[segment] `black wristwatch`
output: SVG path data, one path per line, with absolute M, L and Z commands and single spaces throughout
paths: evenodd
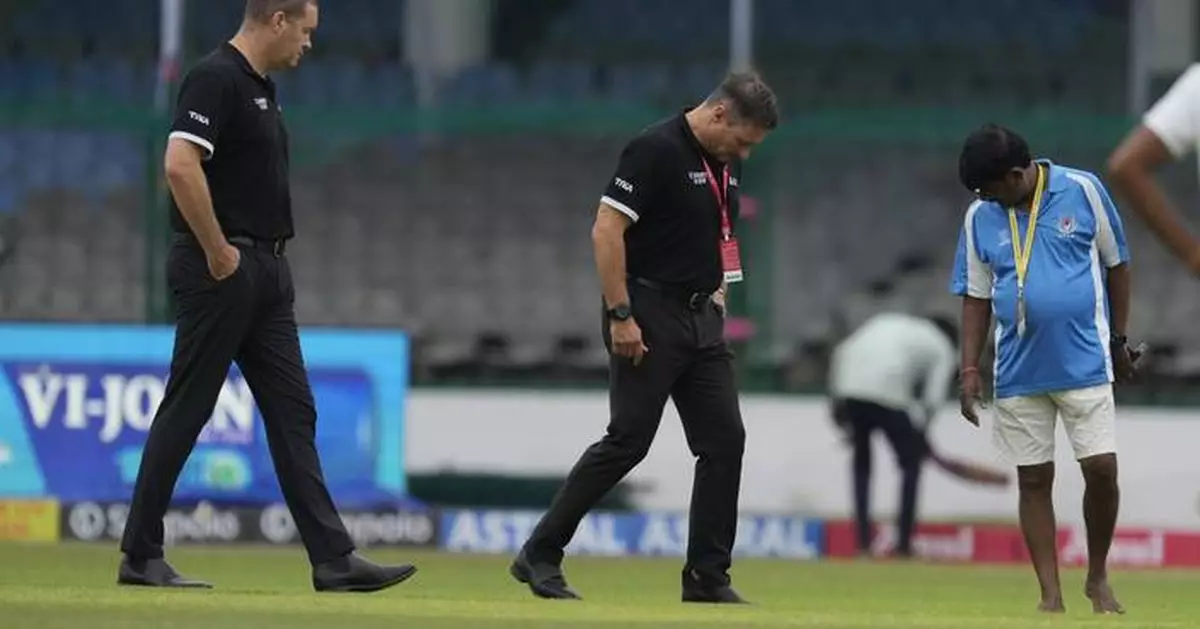
M 629 320 L 632 316 L 632 312 L 630 306 L 626 304 L 617 304 L 616 306 L 609 308 L 606 312 L 607 317 L 612 320 L 621 321 Z
M 1117 334 L 1110 334 L 1110 343 L 1115 345 L 1122 346 L 1127 345 L 1128 340 L 1125 335 Z

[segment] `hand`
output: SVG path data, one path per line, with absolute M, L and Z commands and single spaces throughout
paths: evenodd
M 624 321 L 611 321 L 610 328 L 613 351 L 615 355 L 631 358 L 635 366 L 640 364 L 645 353 L 649 351 L 648 347 L 643 343 L 642 332 L 636 321 L 631 318 Z
M 217 281 L 223 281 L 235 273 L 240 264 L 240 251 L 235 247 L 227 243 L 216 251 L 206 255 L 208 268 L 211 276 Z
M 1131 350 L 1126 342 L 1114 340 L 1111 345 L 1111 352 L 1113 363 L 1114 373 L 1118 382 L 1125 383 L 1135 380 L 1137 376 L 1136 362 L 1140 355 Z
M 969 367 L 962 370 L 960 377 L 960 407 L 962 415 L 967 421 L 978 427 L 979 420 L 976 410 L 976 405 L 983 402 L 982 394 L 983 388 L 981 378 L 977 368 Z
M 723 318 L 726 314 L 726 294 L 724 285 L 716 290 L 717 291 L 712 294 L 711 299 L 713 303 L 717 308 Z

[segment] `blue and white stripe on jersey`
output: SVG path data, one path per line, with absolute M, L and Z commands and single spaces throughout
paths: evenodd
M 1113 381 L 1112 361 L 1109 348 L 1110 328 L 1105 271 L 1130 260 L 1120 216 L 1107 190 L 1094 174 L 1038 160 L 1049 167 L 1049 180 L 1039 214 L 1025 290 L 1027 331 L 1022 338 L 1016 333 L 1017 285 L 1008 210 L 993 202 L 977 200 L 968 208 L 959 240 L 950 288 L 954 294 L 991 300 L 996 324 L 996 397 L 1001 398 L 1088 387 Z M 1028 229 L 1029 212 L 1017 213 L 1022 238 Z

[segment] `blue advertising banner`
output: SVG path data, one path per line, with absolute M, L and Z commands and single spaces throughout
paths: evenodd
M 0 325 L 0 496 L 55 497 L 63 501 L 128 501 L 136 478 L 145 437 L 164 394 L 174 334 L 170 327 L 22 325 Z M 406 493 L 403 463 L 403 410 L 408 381 L 408 342 L 401 332 L 322 330 L 301 330 L 301 343 L 318 411 L 317 444 L 329 488 L 339 506 L 375 504 Z M 211 500 L 229 503 L 267 504 L 281 501 L 263 423 L 247 382 L 234 367 L 222 387 L 214 411 L 180 477 L 174 497 L 180 501 Z
M 624 557 L 629 556 L 685 556 L 687 543 L 688 519 L 685 513 L 611 513 L 597 512 L 586 516 L 566 550 L 568 554 Z M 468 510 L 443 511 L 439 537 L 439 548 L 452 552 L 513 554 L 518 551 L 537 523 L 541 513 L 534 511 Z M 820 556 L 823 543 L 823 525 L 821 521 L 789 516 L 756 516 L 741 516 L 733 554 L 740 557 L 770 557 L 814 560 Z

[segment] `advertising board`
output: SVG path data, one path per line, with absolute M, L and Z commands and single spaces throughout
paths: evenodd
M 1020 564 L 1028 563 L 1029 557 L 1020 529 L 1014 524 L 985 524 L 923 523 L 918 525 L 913 538 L 913 549 L 917 556 L 925 560 L 938 562 Z M 1110 550 L 1108 565 L 1115 568 L 1130 568 L 1200 567 L 1200 532 L 1140 527 L 1118 527 Z M 1058 537 L 1058 553 L 1060 564 L 1065 567 L 1087 567 L 1087 540 L 1085 527 L 1079 525 L 1059 526 Z M 847 521 L 826 522 L 825 553 L 831 558 L 851 558 L 857 554 L 853 524 Z M 879 523 L 874 528 L 870 550 L 872 555 L 879 557 L 888 556 L 896 547 L 896 529 L 892 523 Z
M 585 517 L 567 550 L 571 554 L 621 557 L 632 556 L 662 556 L 683 557 L 686 551 L 688 524 L 687 516 L 679 513 L 592 513 Z M 518 551 L 536 524 L 541 513 L 534 511 L 477 510 L 451 510 L 442 513 L 439 549 L 453 552 L 513 554 Z M 820 556 L 823 534 L 821 522 L 806 519 L 777 516 L 748 516 L 740 519 L 734 555 L 744 557 L 772 557 L 798 559 L 815 559 Z
M 59 540 L 59 503 L 54 500 L 0 500 L 0 541 L 39 542 L 53 542 Z
M 0 497 L 54 497 L 65 502 L 127 500 L 132 492 L 146 436 L 165 391 L 174 331 L 163 327 L 23 325 L 0 325 Z M 406 489 L 403 458 L 404 406 L 408 380 L 408 343 L 403 333 L 309 329 L 301 332 L 301 342 L 318 412 L 317 445 L 327 483 L 339 506 L 373 504 L 404 493 Z M 216 405 L 178 481 L 175 497 L 180 500 L 214 500 L 268 505 L 281 499 L 262 420 L 249 384 L 235 366 L 222 386 Z
M 293 519 L 286 506 L 280 503 L 262 506 L 230 505 L 204 501 L 191 505 L 178 504 L 170 508 L 164 518 L 164 545 L 185 544 L 239 544 L 300 545 L 301 539 Z M 436 546 L 439 520 L 436 512 L 420 506 L 406 504 L 390 508 L 380 507 L 365 510 L 343 509 L 339 514 L 348 532 L 359 547 L 384 546 Z M 61 510 L 62 539 L 89 542 L 116 542 L 121 539 L 129 512 L 129 504 L 125 502 L 93 502 L 65 503 Z M 56 510 L 55 531 L 60 526 Z

